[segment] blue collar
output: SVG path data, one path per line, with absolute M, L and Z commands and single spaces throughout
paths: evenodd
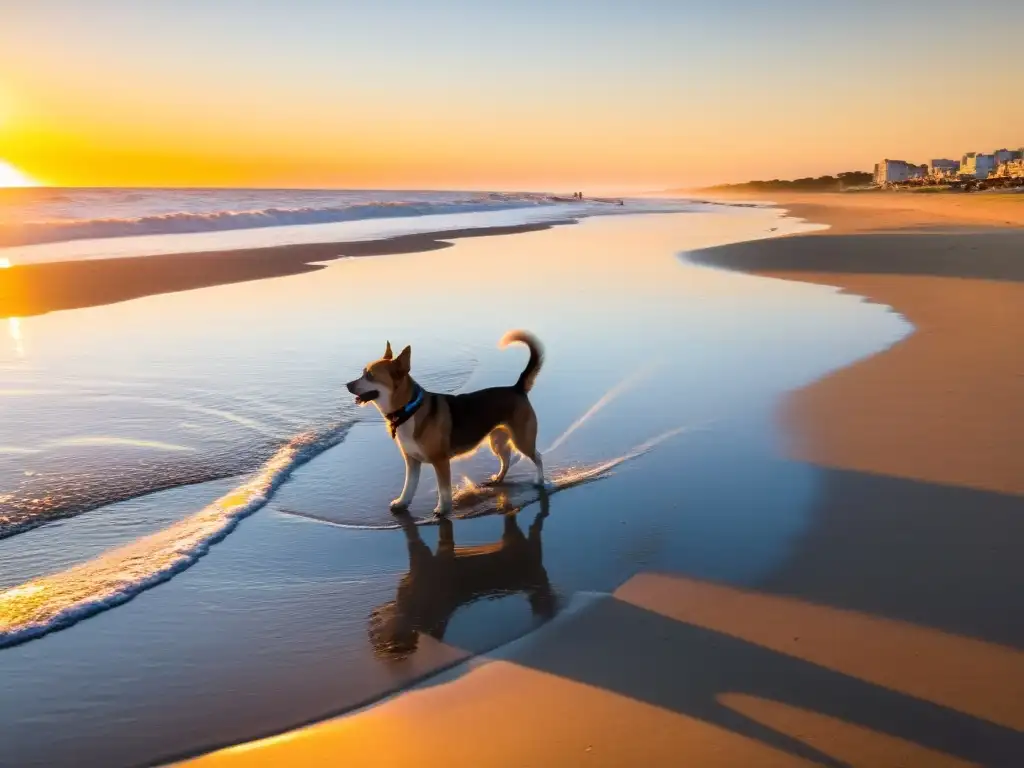
M 410 419 L 422 404 L 424 400 L 425 394 L 424 390 L 416 383 L 412 398 L 407 404 L 393 412 L 386 414 L 386 418 L 388 422 L 392 438 L 396 436 L 397 430 L 400 426 Z

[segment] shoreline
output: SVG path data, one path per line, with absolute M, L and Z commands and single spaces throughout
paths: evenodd
M 1024 333 L 1014 308 L 1024 304 L 1024 229 L 959 227 L 935 233 L 933 227 L 947 225 L 944 217 L 921 221 L 922 211 L 883 210 L 886 227 L 867 232 L 850 223 L 851 210 L 821 208 L 813 212 L 797 203 L 789 208 L 796 215 L 813 215 L 831 229 L 749 244 L 730 245 L 693 254 L 696 262 L 774 278 L 826 285 L 890 306 L 914 325 L 914 332 L 889 349 L 840 370 L 789 396 L 782 410 L 783 423 L 793 438 L 789 451 L 793 458 L 827 466 L 1013 494 L 1024 494 L 1024 438 L 1019 437 L 1024 414 Z
M 372 764 L 380 755 L 365 742 L 397 739 L 391 755 L 447 749 L 451 765 L 475 765 L 486 748 L 527 765 L 540 759 L 614 765 L 639 757 L 656 762 L 685 749 L 693 760 L 719 764 L 803 764 L 803 760 L 880 765 L 1010 764 L 1020 749 L 1024 707 L 1012 693 L 1024 684 L 1024 621 L 1011 610 L 1024 587 L 1018 552 L 1024 544 L 1024 375 L 1024 331 L 1014 310 L 1024 303 L 1023 231 L 972 230 L 978 221 L 912 210 L 874 212 L 858 223 L 857 214 L 813 204 L 780 205 L 833 229 L 724 246 L 691 254 L 700 263 L 776 278 L 831 286 L 886 304 L 912 322 L 915 331 L 888 349 L 835 371 L 787 396 L 781 408 L 791 459 L 817 467 L 823 478 L 810 525 L 788 560 L 749 592 L 683 578 L 640 576 L 582 609 L 579 614 L 371 706 L 313 726 L 207 755 L 198 764 L 256 764 L 344 755 L 354 764 Z M 526 743 L 490 726 L 452 746 L 437 730 L 453 712 L 486 724 L 507 710 L 522 713 Z M 692 653 L 717 659 L 696 680 L 728 715 L 716 714 L 683 687 L 673 693 L 664 684 Z M 559 718 L 556 713 L 590 708 L 588 718 Z M 953 656 L 971 673 L 949 674 Z M 611 653 L 619 672 L 602 672 Z
M 992 195 L 982 193 L 938 195 L 892 192 L 866 193 L 841 193 L 833 192 L 801 193 L 791 192 L 759 193 L 736 192 L 717 192 L 710 199 L 725 201 L 769 201 L 797 217 L 830 225 L 832 234 L 874 233 L 887 232 L 953 231 L 964 232 L 968 230 L 985 231 L 1024 227 L 1024 194 Z
M 569 218 L 539 223 L 459 229 L 390 237 L 375 240 L 293 245 L 161 255 L 17 265 L 0 270 L 0 318 L 35 316 L 57 311 L 101 306 L 151 296 L 263 279 L 296 275 L 324 269 L 321 263 L 346 258 L 427 252 L 450 247 L 453 240 L 530 233 L 579 223 L 577 219 Z

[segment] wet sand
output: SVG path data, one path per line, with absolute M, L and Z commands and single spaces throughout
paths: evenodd
M 748 590 L 688 578 L 638 575 L 612 595 L 584 599 L 538 633 L 376 706 L 316 727 L 208 756 L 207 764 L 263 765 L 344 758 L 349 765 L 396 765 L 434 759 L 449 765 L 587 765 L 670 764 L 681 759 L 699 765 L 1017 765 L 1024 750 L 1024 617 L 1019 608 L 1024 583 L 1024 333 L 1023 232 L 979 228 L 982 207 L 959 217 L 948 202 L 902 209 L 881 196 L 881 207 L 856 212 L 818 197 L 811 208 L 786 204 L 793 213 L 835 226 L 826 232 L 717 248 L 694 254 L 697 261 L 768 276 L 835 286 L 892 306 L 917 326 L 912 335 L 888 349 L 792 393 L 781 409 L 792 461 L 817 467 L 819 483 L 809 526 L 785 561 Z
M 544 223 L 462 229 L 392 237 L 378 240 L 317 244 L 301 244 L 278 247 L 49 263 L 22 265 L 0 270 L 0 317 L 28 317 L 54 311 L 99 306 L 154 295 L 304 273 L 323 269 L 321 263 L 343 258 L 424 252 L 450 247 L 452 240 L 533 232 L 576 222 L 566 220 Z
M 782 415 L 793 436 L 790 452 L 794 457 L 833 468 L 862 471 L 914 480 L 1014 494 L 1024 494 L 1024 324 L 1021 320 L 1024 303 L 1024 232 L 1001 231 L 977 233 L 924 233 L 841 235 L 819 234 L 759 243 L 750 247 L 727 247 L 699 254 L 700 261 L 775 277 L 836 286 L 895 308 L 912 322 L 918 331 L 888 351 L 840 371 L 789 398 Z

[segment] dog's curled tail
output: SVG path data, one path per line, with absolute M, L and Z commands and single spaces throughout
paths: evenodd
M 530 354 L 527 364 L 514 386 L 516 390 L 524 394 L 529 392 L 532 388 L 535 380 L 543 364 L 543 347 L 537 338 L 528 332 L 520 330 L 514 330 L 504 334 L 498 345 L 503 348 L 514 342 L 518 342 L 524 344 L 528 347 Z

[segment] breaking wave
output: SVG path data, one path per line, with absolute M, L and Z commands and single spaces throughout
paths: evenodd
M 554 204 L 556 199 L 546 195 L 524 193 L 520 194 L 492 193 L 468 198 L 432 201 L 416 200 L 369 201 L 320 206 L 270 207 L 243 210 L 181 211 L 124 217 L 58 219 L 22 222 L 15 226 L 0 226 L 0 245 L 27 245 L 88 239 L 98 239 L 151 235 L 203 233 L 229 230 L 346 222 L 362 220 L 495 211 Z
M 344 422 L 320 432 L 310 432 L 296 436 L 270 457 L 250 479 L 198 512 L 162 530 L 69 569 L 28 582 L 0 593 L 0 648 L 20 643 L 68 626 L 97 613 L 128 601 L 146 589 L 168 580 L 189 567 L 206 554 L 211 546 L 229 534 L 241 520 L 265 505 L 294 469 L 344 440 L 352 422 Z

